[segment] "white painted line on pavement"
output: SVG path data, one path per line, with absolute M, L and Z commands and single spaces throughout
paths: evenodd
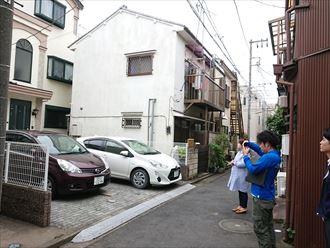
M 76 243 L 80 243 L 90 241 L 104 234 L 125 223 L 143 213 L 165 202 L 186 192 L 194 188 L 195 186 L 190 184 L 186 184 L 178 188 L 163 194 L 155 197 L 130 209 L 126 210 L 119 214 L 102 221 L 94 225 L 83 230 L 73 238 L 71 242 Z

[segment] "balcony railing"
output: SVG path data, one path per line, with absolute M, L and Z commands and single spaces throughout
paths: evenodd
M 203 103 L 208 105 L 214 110 L 223 110 L 225 103 L 225 92 L 224 88 L 220 86 L 220 78 L 212 80 L 208 75 L 204 74 L 198 75 L 190 75 L 186 76 L 185 87 L 185 103 Z

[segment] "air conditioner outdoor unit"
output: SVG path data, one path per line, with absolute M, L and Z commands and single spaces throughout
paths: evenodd
M 282 135 L 282 155 L 289 155 L 289 142 L 290 142 L 289 138 L 289 134 L 286 134 Z
M 278 101 L 279 106 L 283 108 L 287 108 L 288 106 L 287 100 L 287 96 L 279 96 Z

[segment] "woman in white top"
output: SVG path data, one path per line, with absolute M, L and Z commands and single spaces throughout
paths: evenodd
M 242 146 L 244 139 L 240 139 L 237 147 L 238 151 L 233 161 L 231 161 L 232 166 L 231 173 L 228 183 L 229 190 L 234 191 L 238 191 L 239 195 L 239 205 L 231 210 L 240 215 L 247 212 L 247 210 L 248 194 L 247 193 L 249 187 L 249 183 L 245 180 L 246 177 L 248 172 L 243 159 Z

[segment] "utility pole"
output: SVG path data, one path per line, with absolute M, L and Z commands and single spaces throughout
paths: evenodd
M 7 111 L 8 91 L 9 77 L 10 67 L 11 51 L 12 35 L 13 13 L 13 8 L 14 0 L 0 0 L 0 63 L 0 213 L 1 211 L 2 182 L 3 174 L 5 151 L 5 141 L 6 125 Z
M 265 42 L 267 47 L 268 47 L 268 39 L 262 39 L 258 40 L 250 40 L 249 45 L 249 75 L 248 94 L 248 121 L 247 132 L 249 139 L 250 137 L 250 131 L 251 113 L 251 96 L 252 98 L 251 87 L 252 69 L 252 45 L 253 43 L 257 43 L 257 48 L 259 43 L 261 44 L 261 47 L 263 47 L 263 43 Z

